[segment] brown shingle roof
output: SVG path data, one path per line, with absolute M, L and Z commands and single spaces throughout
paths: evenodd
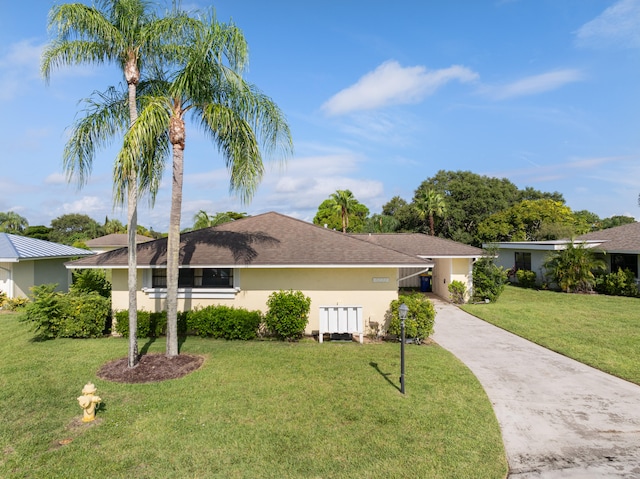
M 599 240 L 604 242 L 598 247 L 608 252 L 621 252 L 636 253 L 640 254 L 640 222 L 635 222 L 629 224 L 589 233 L 577 237 L 576 240 Z
M 115 233 L 103 236 L 86 241 L 85 244 L 90 247 L 116 247 L 116 248 L 128 246 L 128 234 Z M 136 237 L 136 241 L 138 244 L 150 241 L 153 241 L 153 239 L 146 236 L 141 235 L 137 234 Z
M 483 252 L 481 249 L 454 241 L 420 233 L 389 233 L 385 234 L 355 234 L 351 236 L 363 240 L 412 255 L 432 258 L 439 257 L 477 257 L 482 256 Z
M 276 213 L 272 212 L 237 220 L 214 227 L 181 234 L 180 265 L 229 267 L 234 266 L 347 266 L 369 266 L 422 267 L 425 262 L 417 257 L 354 238 L 344 234 Z M 138 245 L 137 254 L 138 266 L 166 265 L 167 238 Z M 123 267 L 127 265 L 127 249 L 118 249 L 84 260 L 74 261 L 68 265 L 75 268 L 90 267 Z

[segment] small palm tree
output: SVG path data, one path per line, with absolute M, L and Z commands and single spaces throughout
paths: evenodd
M 241 31 L 235 25 L 218 23 L 213 16 L 202 20 L 191 30 L 192 35 L 184 44 L 182 59 L 172 65 L 172 69 L 164 79 L 161 73 L 141 98 L 142 107 L 138 120 L 127 133 L 118 164 L 127 164 L 127 158 L 139 151 L 156 150 L 158 139 L 163 139 L 171 148 L 173 168 L 172 196 L 167 247 L 167 341 L 166 356 L 171 357 L 178 355 L 177 324 L 177 301 L 180 231 L 186 124 L 185 118 L 189 113 L 197 123 L 212 139 L 225 159 L 230 175 L 230 190 L 239 193 L 241 201 L 249 201 L 257 188 L 264 171 L 261 148 L 271 153 L 280 150 L 284 156 L 292 152 L 292 143 L 288 125 L 275 103 L 242 78 L 241 73 L 247 59 L 247 45 Z
M 221 212 L 211 215 L 209 215 L 205 210 L 199 210 L 194 217 L 194 223 L 193 230 L 216 226 L 222 224 L 234 221 L 235 219 L 230 212 Z
M 29 225 L 27 219 L 16 213 L 11 211 L 4 213 L 0 213 L 0 231 L 3 232 L 17 234 L 23 234 Z
M 594 273 L 605 270 L 606 266 L 604 261 L 596 256 L 593 250 L 586 247 L 583 242 L 577 245 L 572 242 L 567 244 L 565 249 L 550 254 L 544 263 L 544 267 L 548 275 L 553 283 L 557 284 L 560 289 L 566 292 L 591 292 L 595 283 L 595 275 Z
M 330 195 L 330 199 L 335 203 L 334 208 L 341 214 L 342 222 L 342 227 L 343 233 L 346 233 L 349 223 L 349 216 L 353 211 L 354 206 L 358 203 L 350 190 L 337 190 L 336 192 Z
M 418 193 L 415 200 L 415 204 L 420 216 L 423 221 L 428 220 L 428 225 L 431 237 L 435 235 L 434 216 L 440 217 L 444 217 L 446 213 L 446 206 L 444 198 L 441 194 L 432 189 L 423 190 Z

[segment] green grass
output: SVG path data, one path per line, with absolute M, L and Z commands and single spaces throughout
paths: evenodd
M 508 286 L 495 304 L 463 305 L 464 310 L 486 321 L 550 349 L 611 374 L 640 385 L 640 299 L 614 296 L 570 294 L 547 291 L 539 291 Z
M 33 342 L 26 325 L 17 321 L 17 314 L 0 314 L 0 478 L 193 478 L 197 477 L 250 478 L 505 478 L 507 467 L 499 428 L 488 399 L 474 376 L 454 356 L 437 346 L 411 346 L 406 348 L 406 396 L 398 393 L 399 344 L 324 343 L 230 342 L 188 337 L 181 352 L 206 356 L 203 368 L 183 378 L 159 383 L 128 385 L 102 381 L 94 374 L 103 363 L 126 355 L 127 341 L 119 338 Z M 94 382 L 103 401 L 94 423 L 80 424 L 82 413 L 76 399 L 87 381 Z M 149 352 L 164 350 L 163 339 L 149 345 Z

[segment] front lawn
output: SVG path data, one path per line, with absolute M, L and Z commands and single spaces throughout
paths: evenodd
M 205 356 L 203 368 L 183 378 L 166 382 L 128 385 L 98 379 L 95 372 L 107 361 L 127 355 L 127 341 L 119 338 L 34 342 L 26 324 L 17 322 L 18 314 L 1 314 L 0 319 L 0 478 L 100 478 L 366 478 L 505 478 L 507 467 L 499 428 L 488 399 L 474 376 L 454 356 L 437 346 L 411 346 L 406 348 L 406 396 L 398 391 L 399 344 L 324 343 L 232 342 L 188 337 L 181 352 Z M 87 381 L 94 382 L 103 401 L 94 423 L 81 424 L 82 411 L 76 399 Z M 140 341 L 140 348 L 152 352 L 164 351 L 163 339 L 154 342 Z
M 462 305 L 464 310 L 484 320 L 543 346 L 601 370 L 640 385 L 640 299 L 592 294 L 573 294 L 525 289 L 513 286 L 508 286 L 495 304 Z

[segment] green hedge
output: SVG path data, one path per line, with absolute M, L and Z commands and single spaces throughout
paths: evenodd
M 185 335 L 189 332 L 204 337 L 247 340 L 256 338 L 262 318 L 261 312 L 255 311 L 248 311 L 242 308 L 235 308 L 227 306 L 209 306 L 190 311 L 178 312 L 178 334 Z M 137 314 L 138 329 L 137 336 L 141 338 L 146 337 L 158 337 L 166 333 L 167 316 L 166 311 L 154 312 L 139 310 Z M 129 321 L 128 310 L 116 311 L 116 322 L 115 331 L 123 336 L 128 337 L 129 333 Z
M 218 338 L 232 340 L 248 340 L 255 339 L 258 335 L 258 330 L 263 317 L 259 311 L 251 311 L 241 308 L 236 308 L 225 306 L 209 306 L 188 312 L 187 325 L 188 330 L 200 336 Z
M 151 312 L 143 310 L 137 310 L 137 337 L 144 338 L 144 337 L 155 338 L 165 334 L 167 325 L 167 311 L 155 312 Z M 127 310 L 120 310 L 115 313 L 116 324 L 115 327 L 115 332 L 125 337 L 129 337 L 129 316 Z M 178 333 L 185 336 L 187 329 L 187 313 L 183 312 L 178 312 Z

